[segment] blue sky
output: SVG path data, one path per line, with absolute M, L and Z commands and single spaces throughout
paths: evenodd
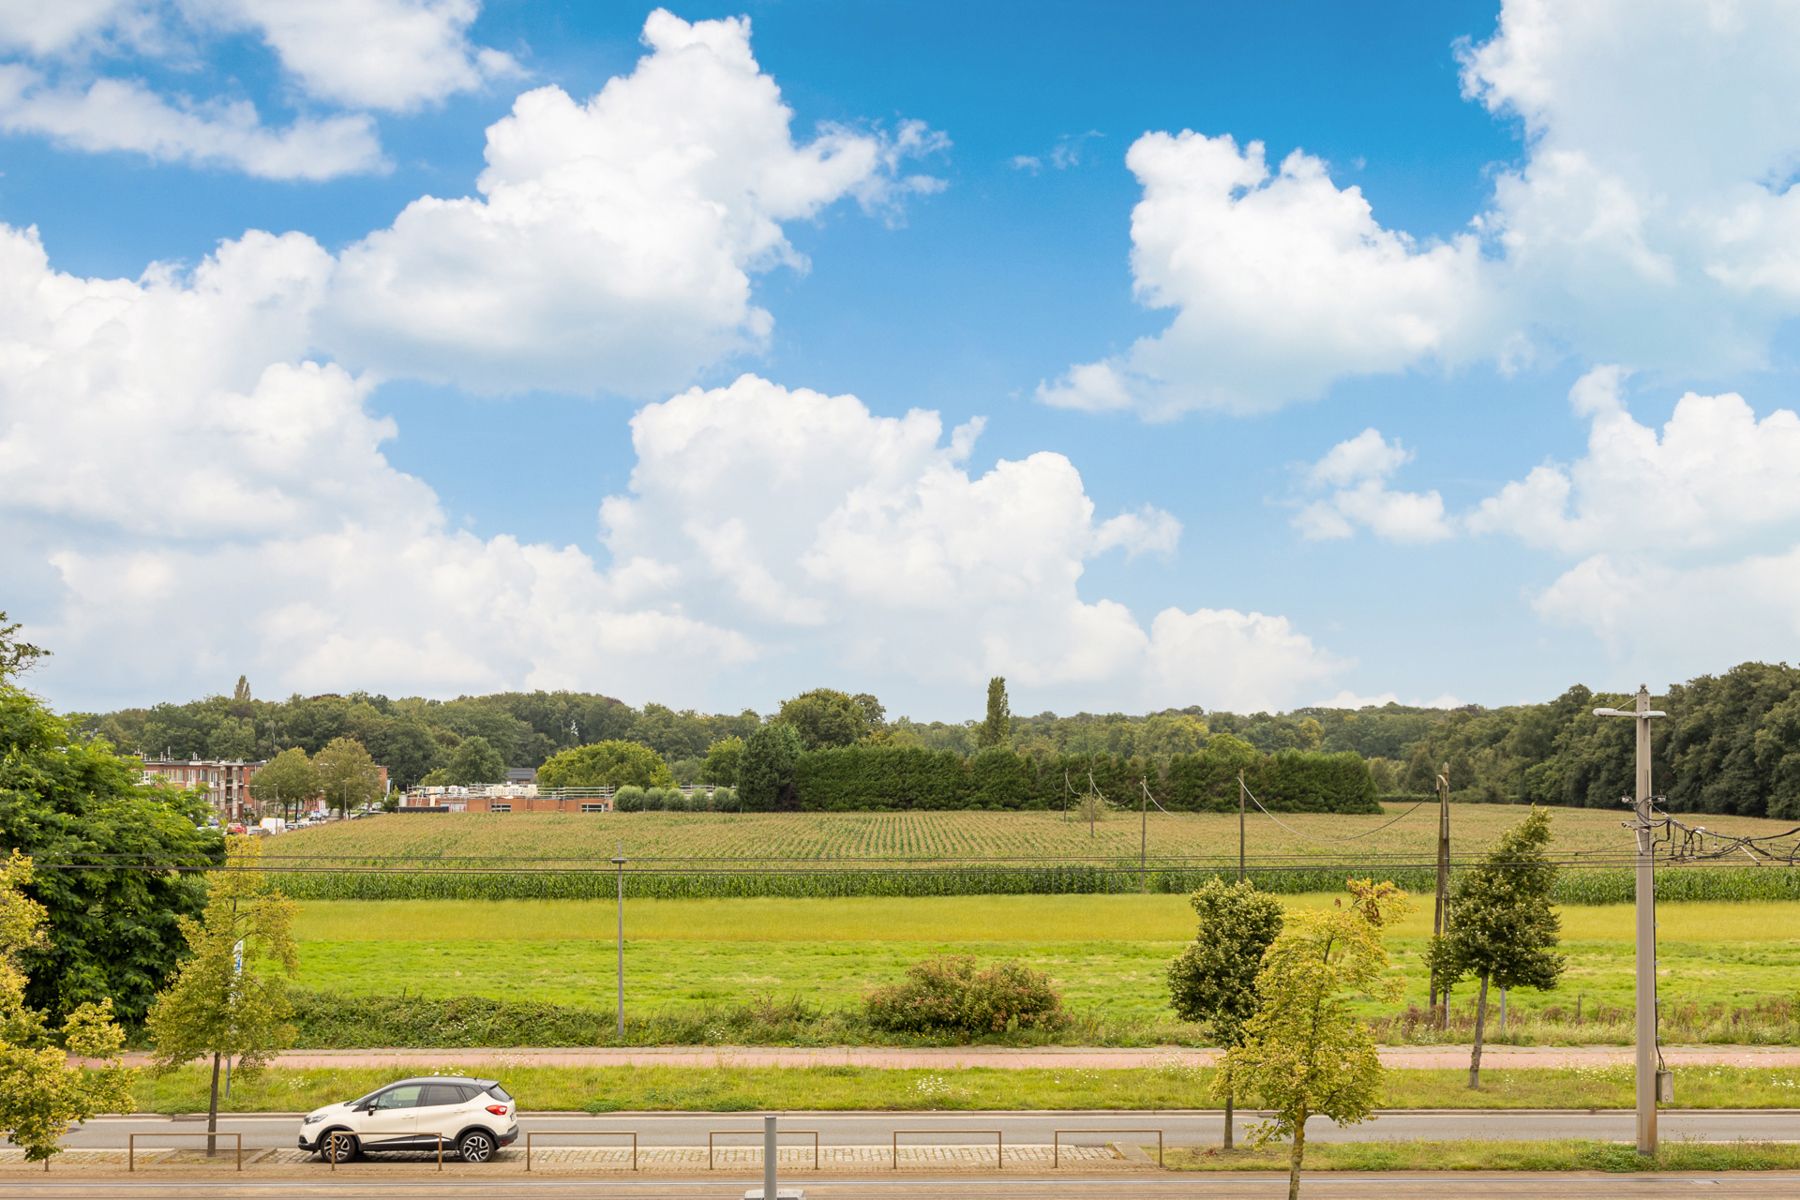
M 710 708 L 761 708 L 817 684 L 877 692 L 896 713 L 975 716 L 988 674 L 1008 675 L 1017 711 L 1544 699 L 1574 682 L 1626 688 L 1786 655 L 1800 626 L 1800 424 L 1791 412 L 1800 272 L 1799 20 L 1780 3 L 1556 8 L 1535 3 L 1235 6 L 751 4 L 643 8 L 458 0 L 351 0 L 299 10 L 262 0 L 99 1 L 0 19 L 0 277 L 0 549 L 15 566 L 0 603 L 57 653 L 33 685 L 65 707 L 109 706 L 217 692 L 246 672 L 260 694 L 366 688 L 401 695 L 565 686 Z

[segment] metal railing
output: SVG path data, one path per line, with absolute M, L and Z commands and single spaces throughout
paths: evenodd
M 371 1143 L 365 1138 L 343 1131 L 334 1131 L 326 1136 L 327 1150 L 326 1156 L 332 1172 L 335 1172 L 339 1159 L 338 1147 L 346 1138 L 360 1146 L 369 1144 L 380 1146 L 390 1142 L 423 1140 L 413 1135 L 399 1136 Z M 446 1139 L 441 1135 L 429 1135 L 435 1140 L 437 1169 L 442 1172 L 444 1163 L 444 1147 Z
M 580 1130 L 544 1130 L 526 1131 L 525 1136 L 526 1153 L 525 1158 L 525 1171 L 532 1171 L 533 1137 L 538 1136 L 574 1136 L 629 1137 L 631 1144 L 631 1170 L 638 1171 L 638 1134 L 634 1131 L 614 1131 Z
M 921 1135 L 992 1135 L 996 1137 L 996 1168 L 1004 1170 L 1004 1134 L 1002 1130 L 992 1129 L 897 1129 L 892 1132 L 892 1169 L 899 1170 L 899 1139 L 903 1134 L 908 1136 Z
M 1060 1140 L 1063 1135 L 1086 1136 L 1120 1134 L 1155 1134 L 1157 1141 L 1157 1162 L 1159 1167 L 1164 1166 L 1164 1132 L 1160 1129 L 1070 1129 L 1053 1131 L 1053 1169 L 1059 1167 L 1060 1159 Z
M 213 1132 L 133 1132 L 128 1135 L 128 1172 L 135 1171 L 135 1142 L 138 1137 L 155 1138 L 205 1138 L 214 1139 L 231 1138 L 235 1140 L 236 1170 L 241 1172 L 243 1168 L 242 1135 L 237 1133 L 215 1131 Z
M 764 1130 L 725 1130 L 708 1132 L 708 1170 L 714 1170 L 715 1139 L 719 1136 L 753 1136 L 759 1138 L 764 1137 Z M 820 1134 L 814 1130 L 802 1130 L 780 1129 L 776 1137 L 791 1136 L 810 1136 L 813 1141 L 813 1170 L 820 1170 Z

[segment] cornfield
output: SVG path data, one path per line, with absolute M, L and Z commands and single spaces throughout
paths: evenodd
M 626 896 L 658 899 L 1160 892 L 1185 893 L 1207 878 L 1236 876 L 1239 823 L 1235 814 L 1152 813 L 1116 813 L 1094 825 L 1055 813 L 995 812 L 795 814 L 405 814 L 337 824 L 281 836 L 264 859 L 289 894 L 302 899 L 581 899 L 610 897 L 619 885 L 610 859 L 623 852 Z M 1278 823 L 1252 812 L 1244 840 L 1248 872 L 1266 890 L 1287 893 L 1337 891 L 1352 874 L 1390 878 L 1411 891 L 1430 892 L 1434 877 L 1435 807 L 1379 815 L 1283 814 Z M 1622 865 L 1633 845 L 1617 814 L 1583 809 L 1557 811 L 1555 854 L 1569 865 L 1558 884 L 1563 903 L 1599 904 L 1629 901 L 1633 874 Z M 1781 868 L 1689 867 L 1660 870 L 1658 893 L 1671 899 L 1800 899 L 1800 873 Z M 1482 853 L 1500 830 L 1523 817 L 1514 806 L 1457 805 L 1453 810 L 1453 854 L 1459 863 Z M 1768 832 L 1775 823 L 1741 817 L 1742 832 Z

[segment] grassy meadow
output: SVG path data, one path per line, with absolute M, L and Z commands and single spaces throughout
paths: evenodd
M 635 1040 L 739 1041 L 747 1037 L 744 1025 L 719 1016 L 746 1005 L 798 1001 L 825 1014 L 854 1010 L 868 990 L 898 978 L 908 964 L 940 952 L 1023 959 L 1053 977 L 1078 1020 L 1064 1040 L 1122 1045 L 1192 1040 L 1194 1034 L 1169 1013 L 1163 969 L 1194 929 L 1184 897 L 1154 894 L 840 899 L 629 900 L 626 907 L 627 1005 Z M 537 1002 L 596 1013 L 592 1041 L 608 1040 L 615 983 L 614 904 L 600 901 L 305 901 L 300 907 L 301 988 L 344 996 L 478 997 Z M 1800 1031 L 1794 996 L 1800 980 L 1800 902 L 1663 903 L 1658 912 L 1664 1038 L 1673 1041 L 1788 1041 Z M 1570 960 L 1562 988 L 1553 993 L 1515 992 L 1508 999 L 1508 1029 L 1489 1028 L 1497 1041 L 1621 1042 L 1629 1039 L 1633 970 L 1630 906 L 1564 906 L 1564 949 Z M 1416 897 L 1414 909 L 1393 928 L 1390 945 L 1410 1002 L 1423 1007 L 1427 985 L 1422 958 L 1430 923 L 1430 897 Z M 857 1038 L 853 1027 L 804 1021 L 769 1040 Z M 1382 1031 L 1393 1040 L 1432 1040 L 1437 1033 L 1405 1024 L 1391 1007 L 1368 1007 L 1369 1016 L 1393 1022 Z M 1330 895 L 1284 897 L 1293 906 L 1333 903 Z M 539 1041 L 521 1029 L 516 1045 Z

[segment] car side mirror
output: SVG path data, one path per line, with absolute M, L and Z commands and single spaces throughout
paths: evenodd
M 352 1111 L 357 1112 L 368 1112 L 373 1111 L 375 1106 L 372 1101 L 365 1101 L 353 1107 Z

